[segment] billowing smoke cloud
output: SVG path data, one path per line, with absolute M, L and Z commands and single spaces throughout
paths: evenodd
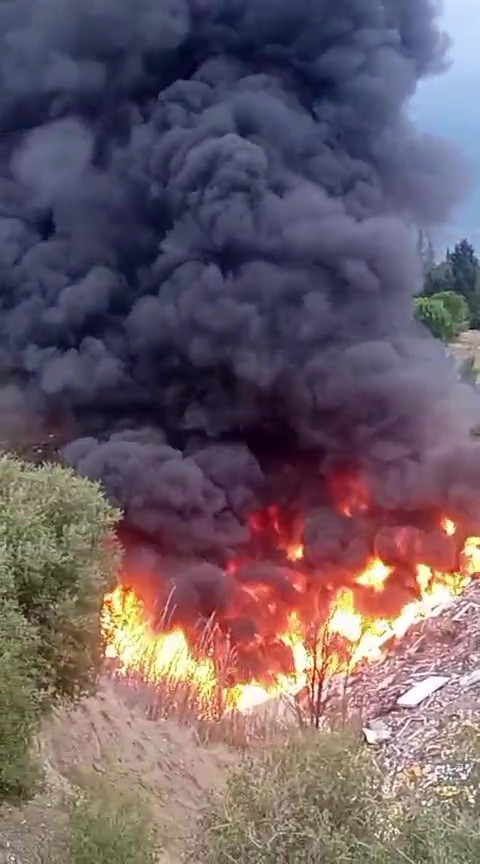
M 474 521 L 479 515 L 480 457 L 467 439 L 477 408 L 438 346 L 413 324 L 411 299 L 421 281 L 410 226 L 444 219 L 464 178 L 455 153 L 443 143 L 417 133 L 407 116 L 408 103 L 420 79 L 443 69 L 446 45 L 437 25 L 433 0 L 62 0 L 14 0 L 0 8 L 2 154 L 0 187 L 1 349 L 5 405 L 22 398 L 29 411 L 69 430 L 65 459 L 87 475 L 102 480 L 110 497 L 124 509 L 128 553 L 147 557 L 161 596 L 173 585 L 180 615 L 217 612 L 240 642 L 266 626 L 267 609 L 243 588 L 253 582 L 275 597 L 276 611 L 297 601 L 288 561 L 253 530 L 247 516 L 276 500 L 294 522 L 305 524 L 305 560 L 330 584 L 343 579 L 378 546 L 401 570 L 406 560 L 388 531 L 399 524 L 421 533 L 407 548 L 439 548 L 430 538 L 432 514 L 440 510 Z M 360 471 L 372 501 L 369 510 L 347 519 L 332 506 L 331 479 L 339 469 Z M 248 545 L 257 564 L 224 569 Z

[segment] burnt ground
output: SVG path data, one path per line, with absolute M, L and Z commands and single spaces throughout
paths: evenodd
M 159 839 L 159 864 L 178 864 L 184 836 L 192 832 L 192 826 L 209 793 L 221 789 L 229 768 L 236 761 L 230 750 L 219 745 L 205 747 L 197 740 L 194 731 L 165 720 L 149 721 L 135 695 L 127 688 L 105 679 L 97 696 L 83 700 L 73 711 L 58 711 L 43 732 L 40 745 L 44 774 L 43 788 L 33 800 L 20 806 L 0 806 L 0 864 L 36 864 L 51 858 L 40 858 L 46 848 L 53 855 L 60 849 L 67 822 L 68 807 L 75 791 L 105 778 L 117 787 L 135 791 L 149 804 L 156 818 L 156 826 Z

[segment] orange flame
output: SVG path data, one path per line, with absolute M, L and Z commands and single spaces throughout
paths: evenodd
M 446 517 L 442 521 L 442 527 L 447 536 L 454 536 L 457 530 L 457 527 L 453 521 Z
M 279 638 L 291 648 L 295 670 L 291 675 L 277 674 L 273 684 L 266 686 L 257 680 L 231 685 L 223 683 L 213 645 L 215 639 L 204 640 L 200 648 L 194 649 L 187 633 L 180 629 L 156 633 L 142 603 L 132 590 L 119 586 L 106 596 L 102 616 L 102 629 L 106 644 L 106 656 L 115 660 L 118 675 L 136 674 L 144 681 L 194 692 L 197 711 L 209 714 L 220 697 L 223 710 L 235 709 L 244 711 L 281 694 L 296 694 L 307 684 L 314 661 L 314 652 L 307 628 L 294 611 L 290 616 L 287 630 Z M 416 576 L 419 596 L 407 603 L 395 617 L 368 617 L 359 610 L 354 587 L 340 590 L 332 602 L 328 619 L 322 623 L 323 633 L 332 645 L 328 668 L 330 673 L 351 670 L 362 661 L 372 662 L 382 658 L 388 642 L 402 637 L 416 623 L 430 616 L 464 590 L 473 577 L 480 572 L 480 537 L 471 537 L 466 540 L 461 558 L 461 571 L 457 573 L 436 572 L 425 565 L 418 565 Z M 377 558 L 354 580 L 359 589 L 369 590 L 378 595 L 385 589 L 392 569 Z M 303 547 L 298 543 L 287 551 L 291 561 L 300 561 L 303 555 Z M 455 524 L 446 518 L 442 523 L 446 534 L 453 535 L 456 530 Z

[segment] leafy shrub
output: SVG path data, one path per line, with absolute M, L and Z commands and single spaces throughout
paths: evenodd
M 75 696 L 90 690 L 101 663 L 103 652 L 99 623 L 99 615 L 104 594 L 113 581 L 116 563 L 116 552 L 109 533 L 118 516 L 107 503 L 96 485 L 59 466 L 34 467 L 4 456 L 0 461 L 0 546 L 3 550 L 2 591 L 4 598 L 15 605 L 29 623 L 35 627 L 39 638 L 39 651 L 52 695 Z
M 279 750 L 267 751 L 257 763 L 247 762 L 230 780 L 223 802 L 209 809 L 200 827 L 195 859 L 206 864 L 226 864 L 233 859 L 240 864 L 280 864 L 290 862 L 328 862 L 354 860 L 362 845 L 369 847 L 374 837 L 372 814 L 379 805 L 379 790 L 364 751 L 337 733 L 327 738 L 317 732 L 316 737 L 295 739 Z
M 39 671 L 35 655 L 38 645 L 38 638 L 34 630 L 17 610 L 0 600 L 0 796 L 5 797 L 16 796 L 21 797 L 29 793 L 37 777 L 37 769 L 31 753 L 31 743 L 37 726 L 40 704 L 37 682 Z
M 435 336 L 445 341 L 450 341 L 458 336 L 460 332 L 469 326 L 469 310 L 467 302 L 463 296 L 453 291 L 444 291 L 427 297 L 423 296 L 415 299 L 415 315 Z
M 453 326 L 455 331 L 454 335 L 458 335 L 463 330 L 469 327 L 469 307 L 467 301 L 464 296 L 454 291 L 450 290 L 435 294 L 436 299 L 442 302 L 450 315 L 453 322 Z
M 456 804 L 438 806 L 433 796 L 429 807 L 425 808 L 405 795 L 398 799 L 384 798 L 381 778 L 365 745 L 348 736 L 315 733 L 315 736 L 300 737 L 245 764 L 231 778 L 223 799 L 212 801 L 199 827 L 191 858 L 200 864 L 279 864 L 333 864 L 338 861 L 376 864 L 475 864 L 480 850 L 476 805 Z
M 132 795 L 122 794 L 103 784 L 96 792 L 85 797 L 74 807 L 70 821 L 67 849 L 67 861 L 71 864 L 146 864 L 156 861 L 154 836 L 152 829 L 153 819 L 146 804 Z
M 73 698 L 92 689 L 102 661 L 103 653 L 99 616 L 104 594 L 114 579 L 117 557 L 110 533 L 118 515 L 106 502 L 97 486 L 58 466 L 34 467 L 4 456 L 0 458 L 0 797 L 29 794 L 37 770 L 31 756 L 31 747 L 41 712 L 51 700 L 61 696 Z

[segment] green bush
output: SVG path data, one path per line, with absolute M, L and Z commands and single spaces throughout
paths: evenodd
M 452 290 L 448 290 L 434 295 L 437 300 L 441 301 L 452 319 L 454 332 L 456 337 L 459 333 L 468 328 L 470 315 L 468 303 L 464 296 Z
M 71 864 L 137 864 L 150 864 L 156 861 L 154 836 L 152 828 L 153 818 L 146 804 L 132 795 L 125 795 L 103 784 L 95 793 L 84 798 L 74 807 L 70 821 L 67 845 L 67 861 Z
M 28 622 L 36 628 L 39 638 L 39 652 L 52 696 L 77 696 L 91 689 L 102 660 L 103 652 L 99 623 L 99 614 L 105 592 L 113 582 L 117 558 L 110 532 L 118 516 L 106 501 L 96 485 L 59 466 L 34 467 L 4 456 L 0 460 L 0 547 L 3 551 L 2 584 L 1 591 L 6 601 L 14 603 Z
M 74 698 L 92 689 L 102 662 L 103 652 L 99 615 L 104 594 L 114 580 L 118 552 L 110 534 L 118 515 L 107 503 L 96 485 L 58 466 L 34 467 L 3 455 L 0 459 L 0 796 L 29 794 L 35 774 L 35 765 L 31 757 L 31 747 L 41 712 L 57 697 Z
M 469 310 L 467 302 L 463 296 L 453 291 L 444 291 L 427 297 L 423 296 L 416 298 L 414 302 L 415 315 L 435 336 L 445 341 L 450 341 L 456 337 L 469 326 Z
M 278 864 L 312 862 L 355 861 L 361 846 L 369 848 L 375 835 L 371 816 L 379 806 L 379 792 L 364 751 L 337 733 L 328 738 L 316 732 L 317 738 L 295 739 L 279 750 L 267 751 L 258 762 L 247 761 L 231 779 L 222 802 L 209 809 L 200 827 L 194 860 L 208 864 L 226 864 L 231 861 L 243 864 Z
M 22 616 L 19 611 L 0 600 L 0 796 L 5 797 L 16 796 L 21 797 L 29 793 L 37 777 L 37 767 L 31 753 L 31 745 L 37 725 L 40 707 L 40 701 L 37 683 L 39 672 L 36 657 L 38 646 L 38 639 L 35 631 Z
M 344 862 L 359 862 L 369 864 L 475 864 L 480 850 L 477 805 L 437 803 L 431 795 L 430 807 L 424 808 L 405 794 L 398 799 L 384 797 L 381 777 L 366 746 L 347 735 L 316 733 L 315 736 L 300 737 L 245 764 L 232 776 L 223 799 L 212 801 L 201 823 L 190 858 L 200 864 L 305 864 Z

